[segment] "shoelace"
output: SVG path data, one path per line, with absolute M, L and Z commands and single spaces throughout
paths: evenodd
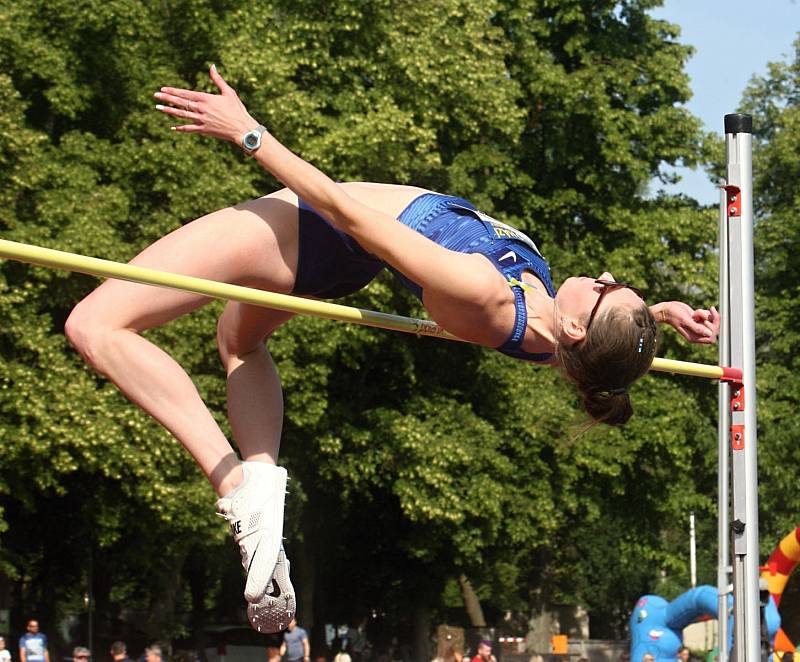
M 217 511 L 216 510 L 215 514 L 220 517 L 226 520 L 226 521 L 230 521 L 234 519 L 234 515 L 231 513 L 224 513 Z

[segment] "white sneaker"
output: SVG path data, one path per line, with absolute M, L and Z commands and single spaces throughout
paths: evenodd
M 235 541 L 239 543 L 243 567 L 247 575 L 244 596 L 249 603 L 258 603 L 271 587 L 270 583 L 277 561 L 282 542 L 283 521 L 287 474 L 284 468 L 260 462 L 242 462 L 243 479 L 239 486 L 216 502 L 218 514 L 228 521 Z
M 290 569 L 290 564 L 281 545 L 278 556 L 278 560 L 270 584 L 270 589 L 257 604 L 249 603 L 247 611 L 249 621 L 255 630 L 262 633 L 276 633 L 285 630 L 296 613 L 296 600 L 289 573 Z

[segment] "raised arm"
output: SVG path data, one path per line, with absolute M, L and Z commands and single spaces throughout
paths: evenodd
M 362 231 L 360 226 L 380 224 L 392 219 L 358 202 L 322 172 L 290 151 L 265 129 L 261 134 L 261 145 L 252 155 L 256 161 L 338 228 L 360 239 L 370 239 L 359 235 L 372 233 Z M 259 123 L 251 116 L 233 88 L 228 85 L 212 64 L 209 75 L 221 94 L 209 94 L 179 88 L 165 87 L 155 94 L 156 98 L 171 105 L 157 105 L 156 109 L 189 123 L 171 127 L 176 131 L 184 133 L 198 133 L 229 141 L 241 147 L 245 134 L 259 127 Z
M 261 133 L 261 145 L 253 154 L 257 162 L 313 207 L 335 226 L 353 236 L 366 249 L 382 259 L 422 286 L 426 293 L 449 297 L 456 306 L 472 306 L 475 313 L 489 300 L 507 295 L 508 289 L 501 275 L 482 256 L 459 253 L 443 248 L 384 213 L 362 204 L 315 167 L 290 151 L 268 132 Z M 188 123 L 172 127 L 177 132 L 198 133 L 229 141 L 241 146 L 243 136 L 259 126 L 234 91 L 222 78 L 212 64 L 209 75 L 221 93 L 211 94 L 164 86 L 155 96 L 161 102 L 156 109 Z M 497 339 L 473 337 L 467 339 L 486 344 Z
M 187 122 L 173 127 L 175 131 L 185 133 L 198 133 L 229 141 L 241 147 L 245 134 L 259 127 L 259 122 L 251 116 L 236 92 L 222 77 L 212 64 L 209 74 L 212 80 L 219 90 L 220 94 L 209 94 L 180 88 L 164 87 L 154 96 L 171 106 L 157 105 L 157 109 Z M 264 131 L 261 136 L 261 145 L 253 155 L 257 161 L 299 196 L 307 201 L 330 221 L 346 231 L 347 217 L 342 217 L 341 210 L 351 204 L 346 193 L 330 179 L 313 166 L 293 154 L 268 132 Z
M 713 344 L 716 340 L 719 331 L 720 319 L 719 314 L 715 308 L 705 309 L 693 309 L 688 305 L 679 301 L 670 301 L 655 304 L 649 307 L 657 322 L 670 325 L 674 328 L 689 342 L 703 344 Z

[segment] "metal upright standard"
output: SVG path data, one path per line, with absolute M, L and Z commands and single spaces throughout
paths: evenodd
M 719 383 L 718 406 L 718 572 L 717 576 L 718 594 L 718 662 L 728 662 L 728 651 L 727 644 L 730 635 L 728 617 L 729 577 L 730 565 L 729 470 L 729 458 L 731 438 L 730 427 L 730 384 L 722 379 Z M 720 197 L 719 231 L 719 313 L 722 321 L 718 339 L 719 361 L 730 361 L 730 335 L 728 294 L 729 290 L 729 281 L 727 193 L 723 186 Z
M 720 305 L 722 316 L 720 343 L 720 363 L 742 370 L 742 379 L 720 384 L 720 502 L 719 506 L 720 564 L 718 575 L 720 596 L 719 633 L 720 662 L 727 661 L 727 612 L 729 540 L 732 544 L 734 640 L 733 659 L 737 662 L 757 662 L 760 658 L 760 634 L 756 408 L 752 180 L 752 119 L 748 114 L 725 115 L 727 171 L 720 212 Z M 729 489 L 732 496 L 732 507 L 728 499 Z

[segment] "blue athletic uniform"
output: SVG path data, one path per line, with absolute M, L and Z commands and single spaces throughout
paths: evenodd
M 528 319 L 523 290 L 517 283 L 523 271 L 531 271 L 542 281 L 551 297 L 555 293 L 547 263 L 532 240 L 514 228 L 483 214 L 465 199 L 433 193 L 425 193 L 413 200 L 399 216 L 398 220 L 443 247 L 462 253 L 479 253 L 487 257 L 509 283 L 515 296 L 516 316 L 512 334 L 497 350 L 507 355 L 524 360 L 542 362 L 551 359 L 551 353 L 530 353 L 520 349 Z M 366 251 L 355 239 L 332 226 L 301 199 L 300 203 L 299 248 L 297 276 L 293 293 L 324 298 L 336 298 L 358 291 L 371 281 L 387 265 L 408 289 L 421 299 L 422 288 L 386 263 Z

